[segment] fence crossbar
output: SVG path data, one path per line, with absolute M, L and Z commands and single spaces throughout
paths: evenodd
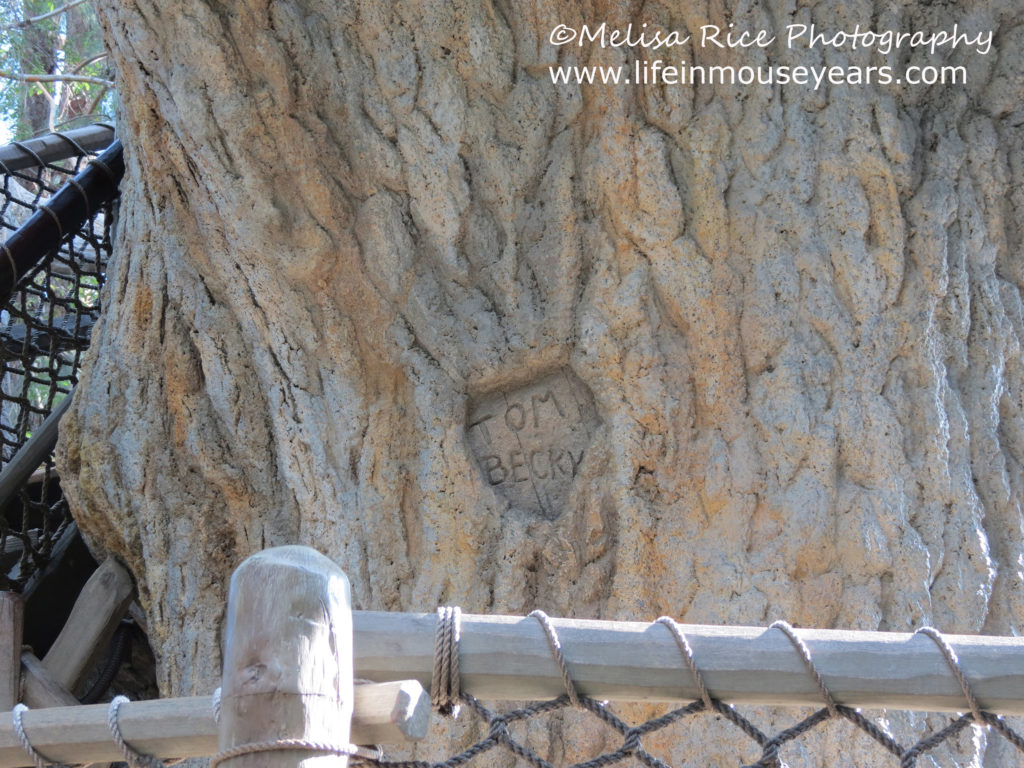
M 943 712 L 970 711 L 962 689 L 933 640 L 921 634 L 837 630 L 797 629 L 835 703 L 851 707 Z M 578 693 L 599 700 L 646 702 L 696 701 L 701 695 L 669 629 L 657 623 L 551 619 L 560 639 L 565 660 Z M 712 697 L 724 702 L 792 706 L 824 706 L 821 692 L 785 632 L 763 627 L 680 625 L 692 647 L 694 658 Z M 462 614 L 459 656 L 462 690 L 481 700 L 542 700 L 566 693 L 561 672 L 553 658 L 542 627 L 532 618 Z M 354 612 L 354 661 L 357 676 L 375 680 L 416 679 L 429 688 L 433 664 L 436 614 Z M 1005 715 L 1024 715 L 1024 638 L 965 635 L 943 635 L 958 655 L 960 666 L 982 708 Z
M 130 702 L 120 707 L 119 722 L 124 739 L 140 752 L 164 759 L 175 758 L 208 757 L 218 752 L 218 725 L 214 716 L 214 704 L 211 695 Z M 108 704 L 31 709 L 23 714 L 22 720 L 35 748 L 49 759 L 69 764 L 120 761 L 124 759 L 110 732 Z M 356 686 L 351 738 L 359 744 L 398 743 L 424 738 L 429 720 L 429 700 L 421 688 L 410 681 L 397 681 L 391 686 Z M 0 768 L 15 768 L 31 765 L 13 727 L 11 713 L 0 713 Z

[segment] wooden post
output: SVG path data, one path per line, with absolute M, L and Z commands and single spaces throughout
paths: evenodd
M 10 710 L 19 700 L 20 694 L 21 649 L 23 632 L 23 602 L 18 594 L 4 590 L 0 595 L 0 711 Z
M 232 575 L 228 599 L 219 742 L 221 753 L 279 740 L 291 739 L 348 746 L 353 706 L 352 625 L 349 583 L 341 569 L 329 559 L 308 547 L 289 546 L 266 550 L 247 559 Z M 229 768 L 347 768 L 347 757 L 323 751 L 277 748 L 220 760 Z
M 107 649 L 118 625 L 136 594 L 130 572 L 112 557 L 108 557 L 87 581 L 78 597 L 67 621 L 42 662 L 54 680 L 73 694 L 82 686 L 93 667 Z

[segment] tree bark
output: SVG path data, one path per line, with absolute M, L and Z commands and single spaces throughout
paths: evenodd
M 926 622 L 951 632 L 1017 633 L 1024 628 L 1021 579 L 1024 375 L 1021 362 L 1024 213 L 1023 13 L 1015 0 L 983 0 L 963 9 L 925 3 L 522 2 L 518 0 L 250 2 L 99 0 L 121 92 L 127 163 L 118 245 L 89 362 L 61 437 L 60 475 L 91 546 L 121 556 L 137 576 L 166 694 L 209 693 L 220 664 L 218 634 L 229 572 L 246 556 L 266 546 L 304 542 L 327 552 L 350 576 L 356 608 L 419 611 L 454 602 L 469 611 L 645 618 L 668 614 L 685 621 L 904 630 Z M 550 45 L 556 24 L 697 30 L 706 23 L 781 34 L 786 24 L 907 31 L 949 29 L 956 20 L 962 29 L 995 31 L 994 50 L 880 54 L 864 49 L 672 49 Z M 963 65 L 966 86 L 553 85 L 549 65 L 628 65 L 657 57 L 705 65 Z M 663 753 L 732 763 L 753 751 L 724 724 L 706 722 Z M 815 761 L 873 765 L 878 752 L 834 729 L 804 738 Z

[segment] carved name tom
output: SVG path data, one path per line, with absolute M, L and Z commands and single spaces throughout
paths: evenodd
M 487 483 L 501 493 L 515 506 L 549 518 L 557 517 L 565 507 L 573 481 L 582 466 L 593 435 L 600 424 L 590 389 L 570 370 L 562 369 L 518 388 L 484 394 L 470 403 L 467 425 L 468 441 Z

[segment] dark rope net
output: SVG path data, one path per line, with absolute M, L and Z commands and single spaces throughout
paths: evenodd
M 100 294 L 106 266 L 112 250 L 111 237 L 116 201 L 92 201 L 90 216 L 76 232 L 64 232 L 63 242 L 57 250 L 39 254 L 37 264 L 20 277 L 19 288 L 0 309 L 0 466 L 6 466 L 50 414 L 75 387 L 92 328 L 100 310 Z M 8 503 L 0 516 L 0 588 L 18 588 L 48 562 L 55 545 L 71 523 L 70 512 L 56 480 L 51 457 L 39 468 L 19 494 L 19 503 Z M 54 160 L 52 150 L 45 161 L 28 143 L 15 145 L 34 162 L 28 167 L 15 168 L 0 161 L 3 180 L 0 192 L 0 227 L 5 241 L 83 168 L 93 155 L 75 141 L 64 138 L 64 158 Z
M 944 726 L 921 737 L 911 745 L 900 744 L 892 735 L 857 709 L 836 704 L 834 716 L 826 706 L 781 731 L 771 732 L 758 726 L 733 706 L 713 699 L 711 709 L 698 700 L 636 725 L 631 725 L 612 711 L 607 703 L 581 696 L 577 710 L 587 713 L 609 729 L 611 738 L 621 740 L 616 749 L 576 762 L 566 761 L 552 762 L 531 745 L 526 724 L 554 713 L 574 709 L 568 695 L 502 712 L 489 708 L 471 696 L 464 694 L 460 697 L 462 709 L 486 735 L 462 750 L 439 761 L 374 759 L 358 757 L 358 762 L 375 764 L 384 768 L 458 768 L 464 765 L 491 766 L 487 757 L 503 752 L 513 755 L 516 763 L 541 768 L 604 768 L 612 765 L 638 763 L 653 768 L 674 768 L 668 759 L 648 751 L 642 739 L 679 723 L 686 723 L 691 730 L 702 728 L 701 718 L 711 716 L 735 726 L 736 734 L 745 736 L 760 755 L 751 763 L 745 764 L 738 758 L 734 764 L 740 768 L 786 768 L 785 748 L 797 745 L 802 737 L 838 718 L 851 724 L 877 745 L 879 755 L 874 765 L 913 768 L 925 765 L 921 760 L 944 745 L 956 753 L 956 737 L 975 723 L 971 714 L 950 717 Z M 1024 740 L 1002 716 L 982 711 L 983 724 L 990 732 L 989 745 L 995 740 L 991 734 L 999 734 L 1020 753 L 1014 765 L 1024 764 Z M 960 758 L 970 761 L 974 754 L 961 754 Z M 706 765 L 695 754 L 696 765 Z

